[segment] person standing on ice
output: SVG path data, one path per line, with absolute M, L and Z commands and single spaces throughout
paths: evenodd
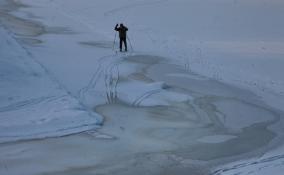
M 127 34 L 128 28 L 121 23 L 119 27 L 118 28 L 118 24 L 116 24 L 115 29 L 115 30 L 119 32 L 120 44 L 120 52 L 122 52 L 122 44 L 124 43 L 126 53 L 127 51 Z

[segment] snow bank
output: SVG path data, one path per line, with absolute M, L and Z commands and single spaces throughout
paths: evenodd
M 0 79 L 1 83 L 0 90 L 0 143 L 19 140 L 41 138 L 55 136 L 63 136 L 63 135 L 75 133 L 96 128 L 101 121 L 101 117 L 86 110 L 80 102 L 65 91 L 64 87 L 57 83 L 55 78 L 52 78 L 48 71 L 44 70 L 42 66 L 33 59 L 31 54 L 22 46 L 18 43 L 16 37 L 2 26 L 0 29 Z

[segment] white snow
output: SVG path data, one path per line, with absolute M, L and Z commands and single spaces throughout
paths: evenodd
M 270 104 L 281 109 L 283 107 L 284 83 L 282 66 L 284 50 L 283 39 L 283 2 L 279 0 L 254 0 L 250 1 L 238 0 L 231 1 L 223 0 L 213 1 L 207 0 L 203 1 L 193 0 L 159 0 L 155 1 L 143 0 L 125 0 L 117 2 L 109 1 L 97 1 L 85 0 L 84 2 L 72 1 L 23 0 L 22 2 L 46 8 L 37 8 L 29 9 L 44 18 L 43 22 L 48 25 L 63 26 L 68 26 L 72 31 L 81 33 L 80 36 L 76 35 L 71 38 L 67 36 L 55 36 L 55 44 L 52 37 L 48 35 L 49 46 L 53 48 L 53 53 L 59 49 L 64 52 L 64 46 L 69 49 L 69 54 L 89 62 L 94 62 L 89 59 L 93 55 L 99 58 L 104 49 L 94 49 L 96 53 L 88 49 L 73 50 L 74 41 L 81 41 L 87 38 L 91 41 L 96 40 L 105 41 L 111 47 L 114 36 L 113 25 L 118 22 L 123 22 L 130 27 L 129 38 L 136 51 L 172 57 L 174 62 L 183 65 L 189 70 L 239 86 L 251 89 L 260 95 Z M 56 54 L 51 61 L 57 63 L 51 67 L 56 72 L 62 69 Z M 76 74 L 81 74 L 83 70 L 78 65 L 78 60 L 74 57 L 71 62 L 77 70 Z M 63 76 L 62 80 L 75 86 L 69 81 Z M 84 67 L 85 71 L 89 67 Z
M 136 64 L 127 63 L 122 64 L 124 55 L 115 55 L 112 50 L 115 35 L 113 29 L 115 24 L 122 22 L 129 27 L 129 46 L 130 54 L 136 54 L 155 55 L 168 58 L 170 62 L 198 75 L 182 73 L 172 73 L 166 74 L 169 78 L 205 80 L 213 79 L 252 91 L 265 103 L 271 107 L 283 111 L 284 101 L 284 58 L 284 26 L 283 17 L 284 1 L 280 0 L 168 0 L 81 0 L 22 0 L 14 2 L 21 2 L 30 6 L 9 13 L 22 18 L 38 22 L 38 26 L 28 26 L 21 28 L 24 22 L 4 15 L 0 19 L 0 143 L 20 140 L 60 136 L 96 129 L 102 122 L 102 117 L 92 111 L 96 105 L 115 102 L 118 96 L 122 102 L 136 107 L 140 106 L 144 107 L 166 105 L 193 100 L 192 96 L 179 92 L 167 90 L 166 82 L 161 81 L 157 82 L 134 80 L 123 82 L 120 77 L 129 76 L 141 67 Z M 216 174 L 228 175 L 233 174 L 271 174 L 280 175 L 283 170 L 283 146 L 279 145 L 278 152 L 268 153 L 263 157 L 235 162 L 216 169 Z M 234 101 L 229 103 L 218 101 L 214 103 L 228 118 L 222 119 L 223 125 L 237 130 L 251 125 L 255 121 L 264 122 L 272 119 L 267 111 L 250 106 L 248 111 L 248 106 Z M 236 137 L 229 135 L 213 135 L 198 139 L 202 143 L 219 143 L 232 140 Z M 98 135 L 97 138 L 112 138 L 107 135 Z M 0 11 L 3 7 L 4 0 L 0 0 Z M 116 38 L 115 50 L 118 47 Z M 38 45 L 30 44 L 38 41 Z M 42 32 L 42 26 L 47 26 Z
M 27 50 L 17 42 L 16 37 L 2 26 L 0 29 L 1 42 L 0 40 L 0 78 L 1 82 L 0 91 L 0 143 L 26 139 L 30 139 L 59 136 L 75 133 L 97 128 L 97 125 L 101 123 L 101 118 L 99 115 L 88 112 L 82 104 L 75 98 L 69 94 L 64 87 L 57 82 L 40 64 L 35 61 Z

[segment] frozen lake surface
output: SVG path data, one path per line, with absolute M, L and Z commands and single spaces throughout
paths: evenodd
M 95 106 L 94 111 L 104 117 L 104 123 L 99 132 L 87 132 L 71 136 L 34 141 L 10 143 L 1 145 L 1 158 L 8 168 L 0 169 L 4 174 L 17 174 L 23 170 L 28 174 L 82 174 L 160 174 L 186 174 L 203 175 L 212 173 L 209 167 L 237 159 L 249 158 L 263 154 L 269 149 L 277 145 L 283 136 L 282 128 L 283 122 L 281 118 L 284 114 L 265 105 L 251 92 L 230 86 L 186 71 L 181 67 L 167 63 L 165 58 L 146 55 L 136 55 L 120 58 L 117 70 L 107 75 L 115 77 L 121 68 L 131 66 L 137 67 L 135 71 L 120 72 L 117 85 L 109 88 L 111 92 L 107 91 L 110 100 L 107 104 Z M 133 96 L 127 95 L 129 90 L 124 87 L 137 87 Z M 84 91 L 85 95 L 97 93 L 96 89 L 89 88 Z M 106 76 L 101 76 L 95 83 L 100 84 L 100 81 L 106 81 Z M 106 65 L 102 66 L 109 68 L 109 63 L 106 58 Z
M 0 174 L 11 175 L 107 175 L 111 174 L 120 175 L 167 175 L 242 175 L 246 174 L 261 175 L 271 174 L 280 175 L 284 166 L 283 125 L 283 68 L 283 25 L 279 22 L 284 16 L 280 13 L 284 4 L 277 0 L 229 1 L 221 0 L 216 2 L 189 0 L 166 0 L 162 1 L 136 0 L 106 1 L 94 0 L 0 0 L 0 170 Z M 113 24 L 122 20 L 127 22 L 132 43 L 129 53 L 116 53 L 117 42 L 113 41 Z M 259 26 L 258 32 L 254 33 L 253 26 Z M 263 10 L 269 10 L 269 14 L 263 15 Z

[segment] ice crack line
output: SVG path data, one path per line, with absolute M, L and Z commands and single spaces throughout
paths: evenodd
M 284 162 L 283 164 L 284 160 L 284 155 L 276 155 L 278 156 L 274 156 L 266 158 L 259 160 L 254 161 L 247 163 L 238 164 L 231 167 L 219 169 L 212 173 L 211 175 L 221 175 L 223 173 L 238 169 L 256 165 L 268 163 L 276 161 L 281 161 L 283 166 Z M 271 166 L 273 166 L 272 164 Z M 267 167 L 266 165 L 265 167 Z
M 42 97 L 30 99 L 29 100 L 21 101 L 13 104 L 7 105 L 9 106 L 0 107 L 0 112 L 5 112 L 10 111 L 19 110 L 24 107 L 38 104 L 44 101 L 49 100 L 53 100 L 57 98 L 58 97 L 52 96 L 45 96 L 47 97 Z

